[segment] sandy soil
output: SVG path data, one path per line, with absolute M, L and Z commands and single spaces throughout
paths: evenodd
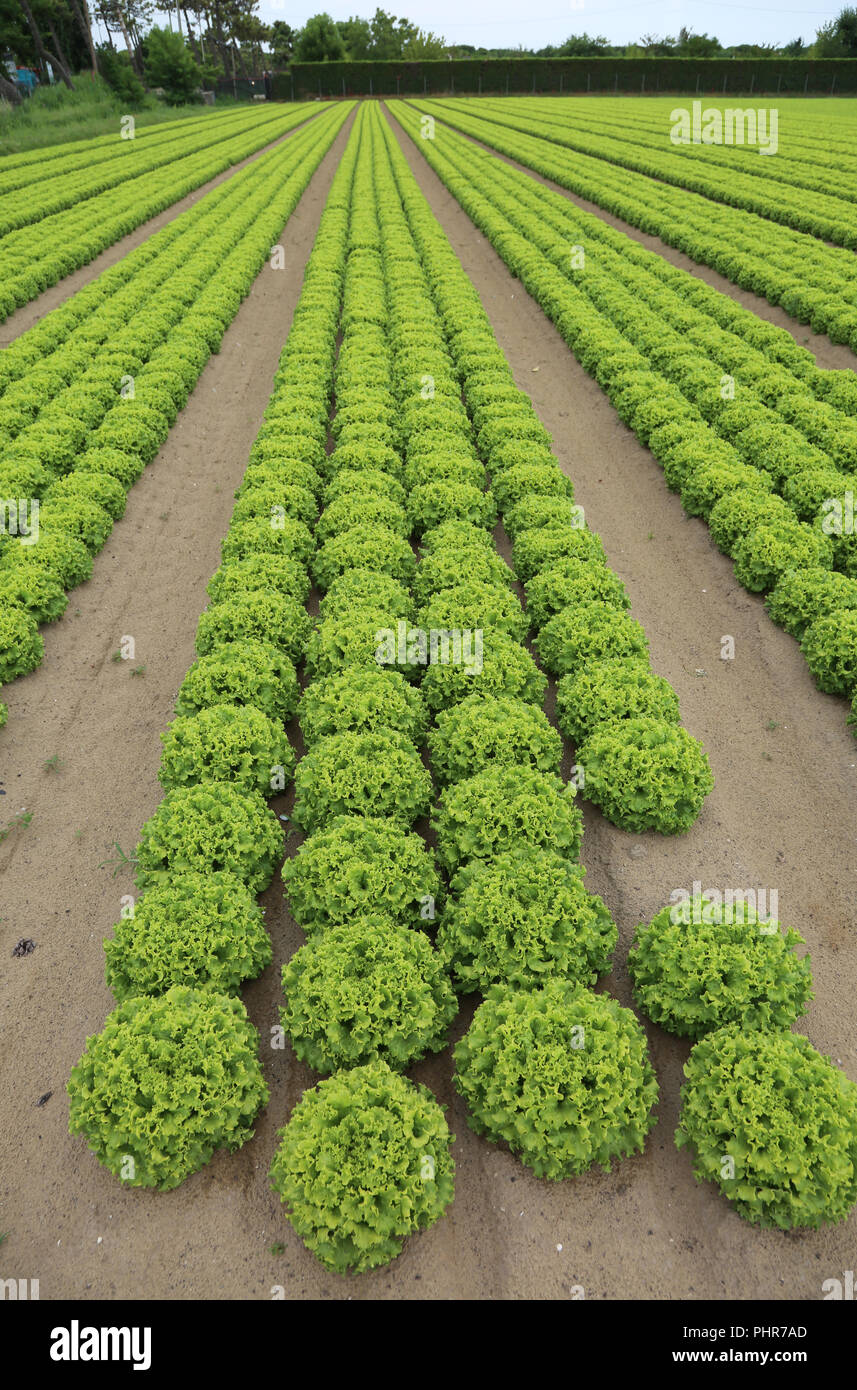
M 418 1299 L 564 1299 L 580 1284 L 590 1298 L 821 1298 L 821 1281 L 853 1266 L 857 1218 L 834 1230 L 791 1237 L 748 1227 L 710 1187 L 698 1187 L 673 1140 L 686 1044 L 647 1028 L 662 1097 L 645 1154 L 564 1184 L 541 1183 L 513 1158 L 470 1133 L 452 1084 L 449 1051 L 410 1070 L 448 1106 L 457 1163 L 456 1199 L 443 1221 L 410 1242 L 391 1268 L 348 1281 L 327 1274 L 295 1237 L 266 1181 L 277 1132 L 312 1075 L 290 1053 L 266 1047 L 278 1015 L 280 966 L 303 939 L 284 909 L 278 881 L 265 895 L 275 963 L 242 996 L 260 1033 L 271 1099 L 253 1140 L 234 1156 L 222 1155 L 171 1194 L 125 1191 L 67 1131 L 65 1083 L 88 1035 L 100 1027 L 113 1002 L 104 984 L 101 938 L 109 933 L 132 877 L 101 866 L 116 841 L 128 852 L 158 801 L 159 735 L 169 721 L 176 689 L 193 657 L 193 636 L 252 439 L 257 431 L 327 188 L 347 130 L 322 165 L 287 229 L 293 255 L 285 272 L 263 271 L 161 453 L 134 489 L 88 584 L 74 592 L 66 618 L 47 629 L 44 665 L 8 689 L 9 725 L 2 735 L 1 822 L 25 805 L 34 819 L 0 845 L 0 986 L 4 1074 L 0 1118 L 0 1229 L 10 1231 L 0 1259 L 2 1277 L 40 1278 L 42 1298 L 267 1299 L 281 1285 L 287 1298 Z M 625 835 L 588 808 L 583 853 L 589 888 L 603 895 L 621 928 L 609 990 L 630 1003 L 625 957 L 634 927 L 697 878 L 708 886 L 777 888 L 781 918 L 803 930 L 813 955 L 816 996 L 805 1030 L 857 1079 L 851 1002 L 857 993 L 851 872 L 857 823 L 856 747 L 845 727 L 845 704 L 815 691 L 796 644 L 770 622 L 760 601 L 741 590 L 701 523 L 686 518 L 657 466 L 405 138 L 401 145 L 481 297 L 517 378 L 555 438 L 555 450 L 649 634 L 653 663 L 678 689 L 685 723 L 707 746 L 717 783 L 695 828 L 681 839 Z M 135 635 L 140 678 L 109 656 L 123 633 Z M 13 944 L 27 935 L 38 943 L 31 956 L 12 958 Z M 718 659 L 724 633 L 735 638 L 735 661 Z M 460 1037 L 473 1013 L 466 1005 L 452 1032 Z M 42 767 L 55 752 L 64 762 L 58 773 Z

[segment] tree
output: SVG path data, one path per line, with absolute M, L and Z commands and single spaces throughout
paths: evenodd
M 321 13 L 311 17 L 298 35 L 295 45 L 295 57 L 298 62 L 315 62 L 342 61 L 347 57 L 346 49 L 339 29 L 329 14 Z
M 348 59 L 356 61 L 369 59 L 372 55 L 372 33 L 369 21 L 358 17 L 352 17 L 345 21 L 339 21 L 337 25 L 346 48 Z
M 148 33 L 145 44 L 146 52 L 144 69 L 147 82 L 150 86 L 163 88 L 170 104 L 177 105 L 194 100 L 200 84 L 198 70 L 182 37 L 170 30 L 155 27 Z
M 62 81 L 72 91 L 73 85 L 68 61 L 59 55 L 61 51 L 50 10 L 42 6 L 41 20 L 47 27 L 54 41 L 54 49 L 47 49 L 40 27 L 34 15 L 30 0 L 19 0 L 28 27 L 31 33 L 36 52 L 40 61 L 45 63 L 50 62 L 56 69 Z
M 296 36 L 296 32 L 284 21 L 277 20 L 271 25 L 269 38 L 272 61 L 275 67 L 286 67 L 291 60 L 293 54 Z
M 71 6 L 89 51 L 93 77 L 99 73 L 99 67 L 97 54 L 93 39 L 87 0 L 70 0 Z
M 812 56 L 825 58 L 848 57 L 857 56 L 857 10 L 845 7 L 836 19 L 818 29 L 815 42 L 812 46 Z
M 807 47 L 802 37 L 799 37 L 783 46 L 782 52 L 784 56 L 795 57 L 803 56 L 807 51 Z
M 129 55 L 125 52 L 120 52 L 110 45 L 101 45 L 98 51 L 101 74 L 112 90 L 129 106 L 140 106 L 145 96 L 145 88 L 133 69 Z

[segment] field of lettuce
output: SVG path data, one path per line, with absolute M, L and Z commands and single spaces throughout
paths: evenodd
M 853 1264 L 857 1200 L 857 1079 L 854 863 L 857 840 L 857 179 L 849 104 L 787 100 L 763 123 L 768 147 L 670 139 L 681 99 L 477 99 L 265 105 L 0 159 L 0 990 L 10 1076 L 0 1127 L 0 1277 L 39 1280 L 42 1299 L 823 1299 Z

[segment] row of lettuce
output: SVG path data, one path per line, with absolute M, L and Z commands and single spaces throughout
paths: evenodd
M 841 177 L 820 175 L 812 160 L 800 167 L 781 157 L 766 159 L 754 151 L 755 163 L 750 171 L 740 167 L 741 152 L 733 148 L 720 152 L 716 143 L 674 145 L 669 140 L 670 121 L 659 133 L 645 134 L 639 123 L 611 134 L 591 115 L 576 115 L 573 124 L 566 115 L 546 116 L 515 104 L 512 110 L 492 98 L 477 105 L 485 120 L 498 127 L 508 127 L 571 150 L 591 155 L 612 166 L 627 168 L 688 191 L 699 193 L 710 201 L 756 213 L 771 223 L 781 223 L 853 251 L 857 245 L 857 206 L 842 190 Z M 770 129 L 766 124 L 763 136 L 757 131 L 760 146 L 765 143 Z
M 0 241 L 11 232 L 69 208 L 77 206 L 126 182 L 146 175 L 252 130 L 263 136 L 262 144 L 280 134 L 279 117 L 246 110 L 212 115 L 207 123 L 191 122 L 182 129 L 173 123 L 145 141 L 137 141 L 136 132 L 128 120 L 124 128 L 118 123 L 108 158 L 73 153 L 46 159 L 35 171 L 7 171 L 0 161 L 0 196 L 5 199 L 0 216 Z M 19 187 L 26 187 L 26 196 L 11 199 L 8 195 Z
M 704 196 L 586 154 L 558 149 L 553 142 L 480 118 L 482 108 L 464 104 L 419 102 L 417 108 L 469 135 L 651 235 L 686 253 L 698 263 L 707 264 L 743 289 L 754 291 L 818 333 L 826 333 L 833 342 L 857 347 L 857 276 L 852 253 L 799 230 L 769 222 L 759 214 L 714 203 Z
M 507 522 L 518 508 L 528 595 L 548 626 L 594 588 L 622 597 L 594 536 L 575 524 L 570 493 L 528 400 L 517 389 L 480 305 L 377 110 L 362 110 L 328 200 L 264 426 L 254 446 L 197 637 L 198 658 L 182 685 L 160 768 L 166 797 L 144 829 L 137 855 L 142 900 L 107 945 L 108 980 L 121 1003 L 70 1079 L 72 1128 L 129 1184 L 173 1188 L 221 1147 L 242 1143 L 267 1095 L 253 1028 L 234 992 L 272 959 L 255 895 L 270 884 L 283 849 L 280 797 L 294 777 L 293 819 L 307 837 L 281 869 L 292 915 L 308 938 L 284 967 L 282 1025 L 299 1059 L 326 1078 L 305 1091 L 282 1132 L 270 1175 L 298 1234 L 330 1270 L 367 1270 L 396 1257 L 407 1234 L 432 1224 L 452 1201 L 454 1167 L 444 1109 L 402 1069 L 444 1044 L 459 992 L 482 991 L 484 1000 L 455 1052 L 455 1080 L 475 1129 L 509 1145 L 538 1175 L 562 1179 L 643 1147 L 658 1092 L 641 1027 L 631 1012 L 590 987 L 608 971 L 618 932 L 603 902 L 584 888 L 576 789 L 560 777 L 561 742 L 541 708 L 546 681 L 522 643 L 528 627 L 508 568 L 492 546 L 496 499 Z M 746 1095 L 745 1019 L 763 1097 L 781 1068 L 789 1024 L 809 999 L 809 968 L 793 955 L 797 935 L 697 933 L 695 973 L 680 963 L 688 942 L 656 919 L 639 946 L 638 1003 L 667 1028 L 695 1036 L 722 1024 L 739 1051 L 687 1090 L 682 1120 L 704 1176 L 710 1138 L 738 1086 L 735 1150 L 758 1122 L 783 1126 L 782 1110 Z M 833 1067 L 808 1049 L 792 1109 L 840 1125 L 827 1155 L 807 1144 L 799 1201 L 748 1163 L 726 1192 L 751 1219 L 790 1225 L 836 1219 L 855 1198 L 840 1169 L 856 1104 Z M 649 672 L 643 651 L 589 654 L 580 647 L 572 679 L 597 662 L 634 672 L 657 712 L 640 722 L 678 730 L 674 693 Z M 604 704 L 596 681 L 588 717 L 635 748 L 635 685 Z M 480 661 L 432 660 L 431 636 L 481 632 Z M 714 997 L 712 958 L 721 966 L 744 951 L 746 990 Z M 701 801 L 708 764 L 691 740 L 676 780 Z M 575 537 L 570 559 L 585 569 L 554 571 L 560 535 Z M 433 779 L 441 791 L 432 818 L 437 855 L 416 830 L 433 803 Z M 284 726 L 296 712 L 306 753 L 297 763 Z M 305 609 L 311 576 L 322 596 L 316 625 Z M 304 660 L 309 683 L 300 695 L 296 666 Z M 623 603 L 612 609 L 621 643 Z M 804 1093 L 804 1072 L 822 1079 Z
M 667 144 L 691 168 L 714 170 L 718 175 L 740 173 L 778 201 L 782 192 L 798 198 L 794 206 L 800 207 L 798 189 L 831 196 L 838 205 L 855 203 L 843 176 L 857 171 L 852 148 L 838 148 L 832 128 L 830 146 L 817 139 L 807 139 L 807 132 L 793 112 L 781 112 L 774 106 L 741 111 L 731 102 L 722 103 L 724 110 L 701 100 L 696 108 L 672 105 L 676 115 L 635 103 L 635 121 L 629 122 L 616 107 L 584 105 L 578 100 L 562 106 L 549 98 L 528 103 L 527 116 L 544 131 L 546 139 L 565 134 L 571 126 L 579 133 L 614 139 L 639 151 L 663 153 Z M 513 114 L 510 102 L 486 102 L 487 117 Z M 760 158 L 760 150 L 770 145 L 770 156 Z M 695 114 L 698 139 L 693 139 Z
M 826 372 L 784 331 L 760 320 L 717 292 L 451 131 L 432 139 L 420 139 L 419 116 L 402 103 L 392 109 L 440 177 L 555 324 L 583 366 L 595 377 L 621 416 L 663 467 L 667 485 L 679 492 L 686 512 L 705 519 L 717 546 L 734 560 L 736 577 L 749 591 L 766 593 L 770 615 L 798 638 L 816 684 L 825 692 L 857 700 L 857 538 L 852 517 L 857 478 L 854 373 Z
M 16 225 L 21 216 L 12 212 L 0 226 L 0 322 L 69 274 L 92 261 L 102 251 L 207 182 L 307 120 L 320 108 L 301 106 L 241 120 L 235 130 L 231 121 L 216 129 L 192 127 L 179 140 L 179 149 L 166 147 L 153 163 L 145 143 L 137 156 L 134 141 L 124 142 L 131 147 L 129 163 L 140 166 L 134 176 L 118 180 L 101 192 L 95 192 L 96 174 L 89 182 L 93 190 L 88 195 L 75 174 L 59 182 L 60 194 L 54 192 L 55 184 L 40 198 L 32 199 L 32 207 L 42 210 L 38 220 Z M 14 207 L 21 200 L 11 197 Z
M 0 541 L 0 683 L 5 684 L 41 664 L 44 643 L 38 625 L 60 618 L 68 603 L 67 591 L 89 578 L 96 555 L 125 509 L 128 491 L 158 451 L 306 187 L 349 113 L 344 105 L 332 109 L 287 143 L 240 172 L 4 350 L 0 371 L 0 497 L 9 507 Z

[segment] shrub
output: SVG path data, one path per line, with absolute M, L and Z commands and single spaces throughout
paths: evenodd
M 306 689 L 300 701 L 299 718 L 305 745 L 310 747 L 324 737 L 341 732 L 370 733 L 385 728 L 397 731 L 418 747 L 424 742 L 427 725 L 427 713 L 420 693 L 410 685 L 401 672 L 378 669 L 349 668 L 312 683 Z
M 343 532 L 320 547 L 312 564 L 312 572 L 316 583 L 322 591 L 326 591 L 338 576 L 349 570 L 357 568 L 375 570 L 408 584 L 412 577 L 416 562 L 414 554 L 407 540 L 387 528 L 368 525 L 358 525 Z
M 494 985 L 477 1011 L 468 1031 L 455 1048 L 455 1086 L 468 1105 L 470 1127 L 494 1142 L 504 1141 L 538 1177 L 555 1180 L 580 1175 L 596 1163 L 609 1172 L 612 1160 L 641 1150 L 655 1121 L 651 1111 L 657 1099 L 657 1082 L 648 1057 L 645 1036 L 634 1014 L 609 996 L 557 977 L 538 989 L 526 990 Z
M 160 998 L 137 997 L 120 1004 L 107 1018 L 102 1032 L 89 1038 L 85 1050 L 68 1081 L 70 1133 L 83 1135 L 101 1162 L 130 1187 L 174 1188 L 193 1172 L 204 1166 L 218 1148 L 237 1149 L 252 1136 L 254 1118 L 269 1099 L 258 1058 L 258 1036 L 238 998 L 175 986 Z
M 228 782 L 239 788 L 257 791 L 266 796 L 283 789 L 293 776 L 296 762 L 295 753 L 281 726 L 254 707 L 219 704 L 207 708 L 195 714 L 176 718 L 161 737 L 164 747 L 159 774 L 161 785 L 167 790 L 211 781 Z
M 282 1023 L 300 1060 L 323 1074 L 382 1058 L 397 1070 L 445 1046 L 445 1033 L 458 1008 L 443 962 L 425 934 L 395 923 L 381 930 L 362 919 L 335 926 L 295 952 L 283 969 L 282 982 L 287 1004 L 281 1012 Z
M 469 697 L 451 708 L 438 712 L 435 728 L 429 733 L 428 744 L 433 775 L 440 784 L 458 781 L 492 767 L 526 767 L 559 774 L 563 742 L 542 711 L 536 705 L 517 699 L 476 696 Z
M 609 657 L 648 657 L 648 645 L 644 629 L 635 620 L 608 602 L 592 601 L 563 609 L 542 628 L 535 642 L 542 663 L 549 672 L 561 676 L 575 673 L 590 662 Z
M 625 587 L 620 578 L 604 565 L 590 561 L 567 558 L 539 571 L 528 584 L 526 590 L 528 618 L 538 630 L 564 609 L 595 602 L 607 604 L 618 610 L 628 610 L 630 603 Z
M 438 857 L 450 874 L 463 863 L 475 858 L 487 858 L 518 848 L 551 849 L 573 860 L 579 855 L 583 832 L 582 816 L 575 803 L 576 787 L 563 783 L 558 776 L 520 767 L 501 768 L 486 770 L 452 785 L 442 793 L 433 823 L 437 835 Z
M 270 643 L 282 651 L 294 662 L 298 662 L 304 653 L 312 628 L 312 621 L 304 607 L 295 600 L 270 589 L 257 589 L 238 593 L 214 604 L 201 615 L 197 629 L 196 650 L 199 655 L 204 655 L 234 641 L 253 640 Z
M 857 692 L 857 609 L 842 609 L 819 617 L 808 626 L 801 641 L 801 649 L 818 688 L 827 693 L 848 696 Z
M 475 860 L 457 872 L 451 884 L 452 894 L 438 933 L 438 947 L 463 991 L 484 990 L 494 983 L 532 988 L 554 975 L 591 985 L 610 968 L 610 956 L 617 942 L 617 928 L 602 900 L 584 889 L 582 869 L 550 850 L 515 850 L 485 861 Z
M 426 1088 L 409 1082 L 380 1060 L 335 1075 L 305 1092 L 279 1136 L 281 1143 L 271 1166 L 271 1183 L 288 1208 L 288 1218 L 299 1236 L 327 1268 L 337 1273 L 360 1272 L 388 1263 L 400 1253 L 405 1237 L 436 1222 L 452 1199 L 454 1166 L 450 1151 L 452 1140 L 441 1108 Z
M 431 779 L 412 743 L 402 735 L 392 730 L 382 728 L 370 733 L 345 732 L 320 739 L 299 762 L 295 778 L 296 799 L 293 815 L 296 824 L 311 833 L 339 815 L 358 814 L 387 817 L 406 826 L 428 811 L 432 790 Z
M 0 607 L 0 684 L 8 682 L 35 669 L 42 661 L 44 644 L 35 619 L 28 609 L 11 602 Z
M 176 701 L 176 714 L 180 716 L 192 715 L 212 706 L 227 705 L 254 707 L 270 719 L 285 724 L 292 718 L 297 708 L 300 693 L 295 666 L 288 657 L 269 642 L 246 639 L 222 645 L 196 660 L 187 672 Z
M 707 1034 L 694 1046 L 685 1065 L 679 1124 L 675 1137 L 677 1147 L 689 1146 L 697 1180 L 712 1180 L 741 1217 L 761 1227 L 814 1228 L 844 1220 L 857 1200 L 857 1086 L 843 1075 L 829 1058 L 816 1051 L 805 1036 L 786 1031 L 750 1030 L 735 1024 Z M 724 1154 L 734 1160 L 734 1176 L 724 1176 Z
M 803 1013 L 812 997 L 809 956 L 799 960 L 792 949 L 804 939 L 790 928 L 783 935 L 777 922 L 759 916 L 755 908 L 743 900 L 717 905 L 698 897 L 659 910 L 649 925 L 639 924 L 628 959 L 636 1003 L 650 1018 L 670 1032 L 696 1039 L 715 1028 L 735 1022 L 745 1027 L 787 1028 Z
M 261 908 L 252 893 L 240 880 L 227 873 L 188 873 L 177 874 L 160 886 L 151 887 L 135 906 L 133 916 L 122 918 L 116 925 L 114 939 L 104 941 L 107 984 L 119 1002 L 138 995 L 161 995 L 175 984 L 227 994 L 237 991 L 244 980 L 257 977 L 273 958 Z
M 704 800 L 714 785 L 706 753 L 686 730 L 659 719 L 641 716 L 599 724 L 577 750 L 578 763 L 583 767 L 586 795 L 614 825 L 638 833 L 651 828 L 663 834 L 685 833 L 695 822 Z
M 137 849 L 137 882 L 140 889 L 163 883 L 176 873 L 188 870 L 209 873 L 221 870 L 235 875 L 257 892 L 263 891 L 271 881 L 283 844 L 280 822 L 258 793 L 238 790 L 227 783 L 207 783 L 199 786 L 177 789 L 168 793 L 153 815 L 143 826 L 141 841 Z
M 600 723 L 640 717 L 650 717 L 669 724 L 678 724 L 680 719 L 678 699 L 673 689 L 665 679 L 652 673 L 642 656 L 606 657 L 587 663 L 575 673 L 563 677 L 557 684 L 556 711 L 557 723 L 563 734 L 575 743 L 581 743 Z

